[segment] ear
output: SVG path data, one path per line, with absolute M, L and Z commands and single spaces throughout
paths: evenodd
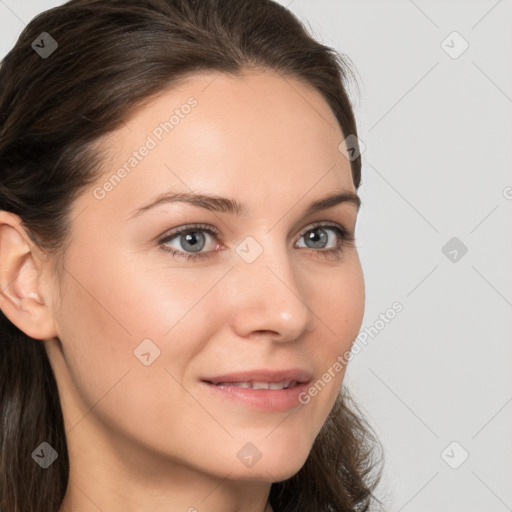
M 0 211 L 0 308 L 8 319 L 27 335 L 36 339 L 50 339 L 57 336 L 52 310 L 49 306 L 50 302 L 49 290 L 43 289 L 43 271 L 45 267 L 41 258 L 37 256 L 41 251 L 36 252 L 37 248 L 28 235 L 18 216 L 10 212 Z

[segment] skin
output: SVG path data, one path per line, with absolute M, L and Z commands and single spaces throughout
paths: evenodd
M 0 266 L 3 270 L 0 308 L 19 328 L 31 336 L 44 341 L 59 388 L 70 455 L 70 483 L 61 511 L 152 511 L 265 512 L 271 482 L 289 478 L 302 467 L 342 385 L 343 369 L 307 404 L 285 411 L 264 412 L 205 393 L 199 377 L 259 368 L 303 368 L 312 372 L 315 381 L 351 346 L 361 327 L 364 307 L 364 282 L 356 247 L 344 243 L 331 229 L 326 249 L 307 247 L 303 233 L 314 222 L 337 224 L 354 233 L 358 208 L 348 202 L 305 216 L 304 211 L 314 201 L 340 190 L 355 192 L 348 159 L 337 149 L 344 137 L 328 104 L 315 89 L 267 70 L 235 77 L 214 73 L 196 74 L 155 98 L 104 141 L 107 149 L 103 176 L 72 203 L 71 239 L 60 278 L 51 271 L 50 258 L 43 258 L 13 214 L 0 212 Z M 100 201 L 93 194 L 144 142 L 149 134 L 192 95 L 199 103 L 149 154 Z M 131 212 L 165 191 L 205 193 L 236 199 L 248 207 L 248 217 L 216 213 L 185 203 L 166 203 L 128 221 Z M 172 228 L 199 223 L 219 229 L 221 237 L 205 234 L 204 259 L 193 261 L 171 255 L 158 243 Z M 248 264 L 234 250 L 249 235 L 264 249 L 256 260 Z M 148 337 L 159 348 L 161 355 L 146 367 L 133 352 Z M 253 467 L 245 467 L 236 454 L 249 441 L 263 454 Z M 324 251 L 341 243 L 341 254 L 326 258 Z M 186 253 L 178 237 L 166 245 Z

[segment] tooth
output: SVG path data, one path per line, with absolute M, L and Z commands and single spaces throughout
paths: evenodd
M 269 389 L 269 384 L 266 382 L 258 382 L 254 381 L 253 384 L 253 389 Z
M 262 389 L 269 389 L 276 390 L 287 389 L 297 385 L 297 381 L 287 381 L 271 383 L 265 382 L 251 381 L 253 382 L 224 382 L 216 383 L 217 386 L 239 387 L 243 388 Z
M 248 382 L 221 382 L 223 383 L 218 383 L 217 386 L 229 386 L 234 387 L 251 388 L 251 384 Z

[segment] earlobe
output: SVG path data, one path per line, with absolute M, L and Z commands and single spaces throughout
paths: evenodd
M 48 339 L 56 336 L 55 328 L 51 309 L 46 302 L 40 287 L 42 267 L 41 263 L 34 255 L 32 244 L 18 216 L 6 211 L 0 211 L 0 308 L 9 320 L 29 336 L 36 339 Z

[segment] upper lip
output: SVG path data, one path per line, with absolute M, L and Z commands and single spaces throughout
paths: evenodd
M 248 382 L 250 381 L 276 383 L 287 381 L 296 381 L 300 383 L 309 382 L 312 377 L 311 373 L 302 369 L 277 370 L 273 371 L 261 369 L 232 373 L 203 378 L 201 380 L 215 384 L 222 383 Z

